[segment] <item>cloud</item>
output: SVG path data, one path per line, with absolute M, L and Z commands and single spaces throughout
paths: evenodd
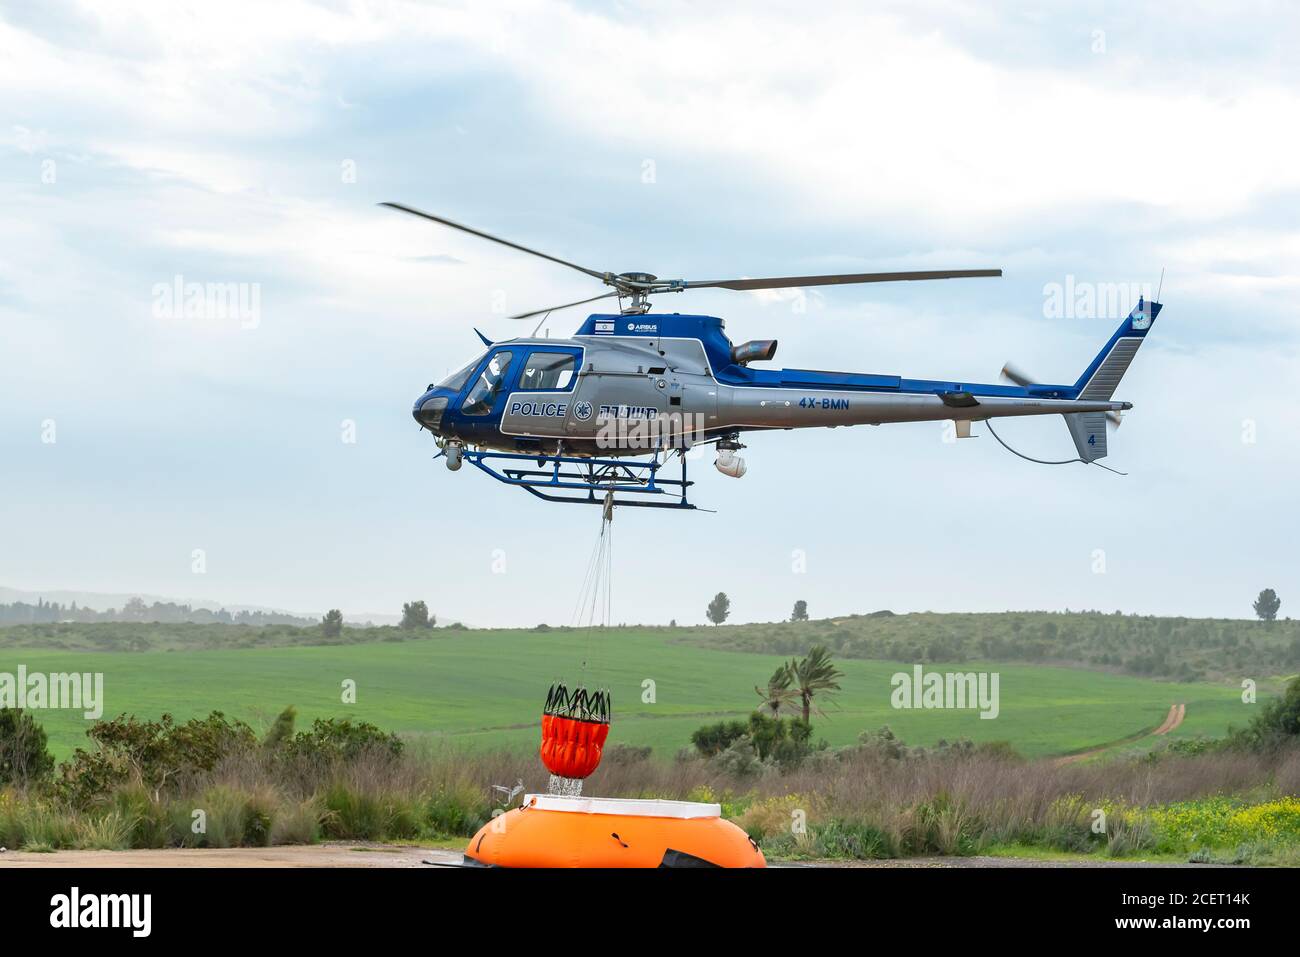
M 471 325 L 498 339 L 530 330 L 505 315 L 601 291 L 563 269 L 373 205 L 403 199 L 583 263 L 692 277 L 1003 265 L 1006 280 L 736 294 L 702 290 L 658 305 L 725 315 L 733 339 L 780 337 L 783 364 L 989 380 L 1008 358 L 1050 379 L 1073 380 L 1114 323 L 1045 319 L 1041 288 L 1050 281 L 1155 281 L 1165 265 L 1167 309 L 1122 390 L 1137 406 L 1116 437 L 1111 459 L 1134 478 L 1027 466 L 985 440 L 947 447 L 927 425 L 754 436 L 743 483 L 703 471 L 697 499 L 730 515 L 769 514 L 770 525 L 675 523 L 673 563 L 656 550 L 625 558 L 627 620 L 693 619 L 682 581 L 708 581 L 740 598 L 746 618 L 785 615 L 797 587 L 822 610 L 1106 604 L 1188 611 L 1186 581 L 1207 581 L 1228 546 L 1246 575 L 1287 567 L 1289 543 L 1270 541 L 1268 508 L 1287 500 L 1300 453 L 1289 395 L 1296 383 L 1297 132 L 1292 19 L 1259 7 L 1241 18 L 1196 5 L 1161 23 L 1081 5 L 1038 17 L 934 2 L 861 12 L 858 5 L 598 6 L 539 1 L 519 3 L 179 4 L 43 5 L 3 15 L 0 171 L 12 188 L 0 254 L 0 318 L 18 362 L 0 384 L 10 468 L 6 528 L 34 544 L 0 571 L 30 581 L 190 594 L 189 549 L 210 544 L 218 592 L 269 605 L 386 608 L 455 580 L 476 620 L 564 621 L 570 596 L 551 577 L 566 559 L 573 519 L 475 475 L 441 471 L 407 413 L 418 390 L 481 350 Z M 263 316 L 258 328 L 154 318 L 149 290 L 180 275 L 189 281 L 259 283 Z M 931 591 L 934 542 L 988 559 L 942 596 Z M 1070 447 L 1059 421 L 1009 424 L 1005 436 L 1046 457 Z M 1103 538 L 1114 565 L 1159 570 L 1160 580 L 1076 575 Z M 624 540 L 664 541 L 661 516 L 630 515 Z M 478 572 L 495 546 L 512 554 L 508 579 Z M 808 548 L 813 577 L 788 581 L 788 551 Z M 32 440 L 43 418 L 59 419 L 60 445 L 46 449 Z M 1027 540 L 1044 559 L 1013 582 L 1001 570 L 1022 565 Z M 1193 599 L 1220 613 L 1237 606 L 1205 587 Z M 343 418 L 358 422 L 357 446 L 338 443 Z M 577 310 L 552 319 L 553 332 L 576 326 Z M 1258 444 L 1242 443 L 1245 419 L 1258 424 Z M 1106 31 L 1106 54 L 1091 52 L 1094 29 Z M 79 552 L 67 540 L 120 543 Z M 44 161 L 56 163 L 57 183 L 41 182 Z

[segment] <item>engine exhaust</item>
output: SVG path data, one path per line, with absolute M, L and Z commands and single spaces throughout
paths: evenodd
M 739 365 L 746 365 L 750 362 L 757 361 L 770 360 L 775 356 L 778 343 L 777 340 L 753 340 L 733 347 L 731 351 L 732 362 Z

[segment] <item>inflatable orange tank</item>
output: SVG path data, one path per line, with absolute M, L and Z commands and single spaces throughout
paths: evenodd
M 718 804 L 645 799 L 621 799 L 529 794 L 521 807 L 497 816 L 475 834 L 465 852 L 465 865 L 544 868 L 766 867 L 760 848 L 739 827 L 721 818 Z

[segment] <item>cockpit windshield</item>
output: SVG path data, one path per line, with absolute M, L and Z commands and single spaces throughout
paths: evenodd
M 445 379 L 437 383 L 437 387 L 459 392 L 464 386 L 472 373 L 484 357 L 480 355 Z
M 512 358 L 512 351 L 505 349 L 494 353 L 480 374 L 464 400 L 462 411 L 467 416 L 485 415 L 492 411 L 493 403 L 505 385 Z

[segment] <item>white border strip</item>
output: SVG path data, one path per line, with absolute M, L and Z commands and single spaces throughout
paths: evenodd
M 720 804 L 652 799 L 624 799 L 542 794 L 525 794 L 523 810 L 531 809 L 577 813 L 686 819 L 721 817 Z

